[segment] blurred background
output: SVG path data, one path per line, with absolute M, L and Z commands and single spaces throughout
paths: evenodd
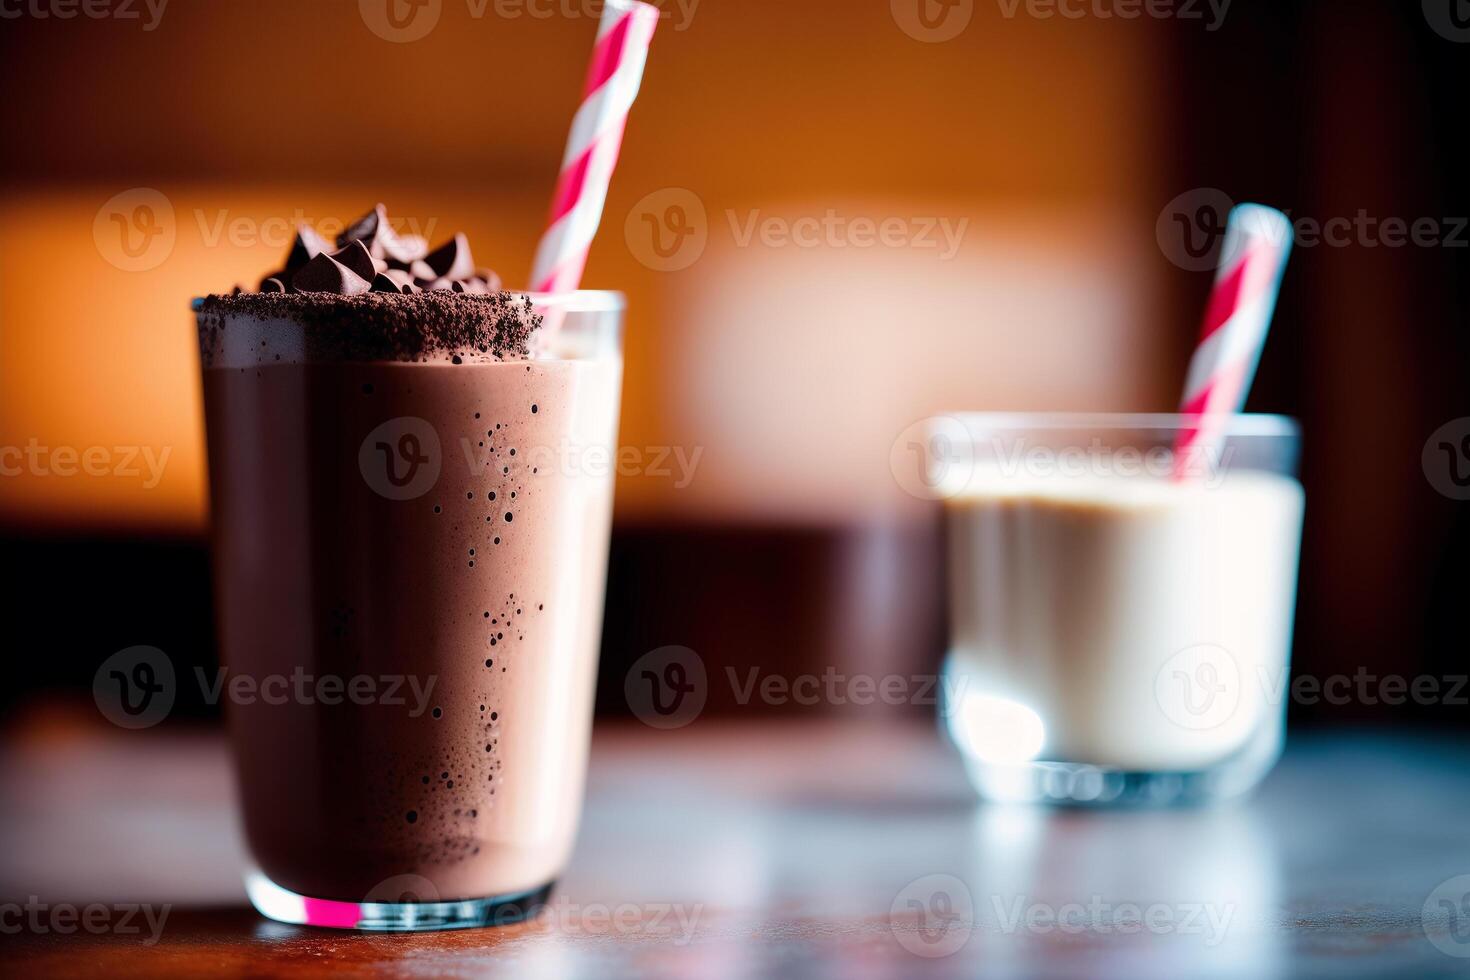
M 938 663 L 945 635 L 940 514 L 901 489 L 889 453 L 907 427 L 936 410 L 1171 410 L 1181 386 L 1218 243 L 1204 209 L 1226 198 L 1284 208 L 1306 232 L 1294 255 L 1250 407 L 1302 419 L 1308 505 L 1295 656 L 1300 673 L 1464 674 L 1467 512 L 1422 460 L 1431 433 L 1470 412 L 1470 239 L 1463 95 L 1470 80 L 1470 31 L 1455 3 L 1259 1 L 1174 6 L 1171 17 L 1099 16 L 1092 7 L 964 0 L 668 0 L 584 283 L 630 296 L 622 441 L 649 464 L 619 479 L 599 712 L 618 715 L 626 665 L 666 643 L 693 647 L 711 668 L 920 672 Z M 0 214 L 0 446 L 53 453 L 105 447 L 115 466 L 101 476 L 14 465 L 0 478 L 9 682 L 0 689 L 0 713 L 11 728 L 89 716 L 92 672 L 112 652 L 138 643 L 162 647 L 181 669 L 214 663 L 198 357 L 188 298 L 256 280 L 281 262 L 298 219 L 334 230 L 382 199 L 401 225 L 439 240 L 466 231 L 479 261 L 521 285 L 544 218 L 599 9 L 591 0 L 432 0 L 396 25 L 354 0 L 174 0 L 123 16 L 5 14 L 0 23 Z M 1465 707 L 1293 705 L 1299 724 L 1463 724 Z M 184 685 L 171 725 L 213 718 Z M 738 710 L 714 684 L 710 713 Z M 1407 242 L 1392 222 L 1433 232 Z M 841 710 L 746 706 L 739 712 Z

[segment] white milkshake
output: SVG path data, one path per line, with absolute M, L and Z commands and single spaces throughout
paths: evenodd
M 1296 479 L 1268 472 L 1243 470 L 1203 485 L 1147 475 L 1026 476 L 979 468 L 949 500 L 952 633 L 951 668 L 961 711 L 988 716 L 957 720 L 970 732 L 971 750 L 985 762 L 1059 761 L 1136 772 L 1186 772 L 1203 770 L 1238 753 L 1267 725 L 1278 731 L 1292 625 L 1304 493 Z

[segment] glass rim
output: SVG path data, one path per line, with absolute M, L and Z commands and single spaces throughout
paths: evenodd
M 627 306 L 626 294 L 616 290 L 590 290 L 578 289 L 554 292 L 542 292 L 511 290 L 512 295 L 527 297 L 534 307 L 551 307 L 567 312 L 624 312 Z
M 952 417 L 971 431 L 1070 430 L 1082 429 L 1104 431 L 1168 431 L 1193 427 L 1201 416 L 1197 414 L 1171 413 L 1009 412 L 939 412 L 936 417 Z M 1300 438 L 1301 428 L 1298 419 L 1278 414 L 1232 413 L 1223 431 L 1227 437 Z
M 518 290 L 508 290 L 512 295 L 529 298 L 533 305 L 554 306 L 567 312 L 622 312 L 626 310 L 627 303 L 625 294 L 615 290 L 588 290 L 578 289 L 555 292 L 538 292 Z M 190 312 L 200 312 L 205 297 L 198 296 L 190 298 Z

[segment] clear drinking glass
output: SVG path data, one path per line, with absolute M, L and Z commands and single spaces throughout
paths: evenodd
M 979 792 L 987 798 L 1079 804 L 1159 804 L 1222 798 L 1247 791 L 1268 772 L 1281 751 L 1304 495 L 1296 476 L 1300 437 L 1296 423 L 1283 417 L 1243 415 L 1230 418 L 1176 476 L 1173 446 L 1193 420 L 1175 415 L 962 414 L 931 419 L 926 450 L 931 486 L 947 507 L 952 642 L 946 660 L 944 720 Z
M 529 297 L 548 320 L 528 361 L 436 355 L 419 362 L 323 360 L 290 312 L 271 318 L 200 312 L 212 508 L 218 630 L 226 679 L 221 691 L 238 769 L 245 835 L 255 866 L 247 872 L 247 890 L 258 911 L 280 921 L 374 930 L 453 928 L 516 921 L 545 901 L 570 852 L 581 808 L 602 613 L 620 391 L 623 299 L 619 293 L 585 292 Z

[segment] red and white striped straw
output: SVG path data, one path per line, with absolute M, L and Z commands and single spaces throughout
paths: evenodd
M 660 15 L 657 7 L 633 0 L 606 0 L 601 18 L 584 89 L 583 100 L 573 120 L 551 208 L 548 227 L 538 247 L 529 284 L 533 292 L 557 292 L 577 289 L 591 244 L 599 224 L 611 176 L 616 165 L 627 116 L 639 90 L 649 45 Z
M 1198 475 L 1201 463 L 1211 466 L 1210 451 L 1218 453 L 1224 441 L 1230 416 L 1242 410 L 1257 367 L 1274 311 L 1294 232 L 1290 219 L 1276 209 L 1248 203 L 1231 210 L 1219 267 L 1206 310 L 1200 339 L 1191 361 L 1179 412 L 1192 418 L 1184 424 L 1174 443 L 1174 477 Z

